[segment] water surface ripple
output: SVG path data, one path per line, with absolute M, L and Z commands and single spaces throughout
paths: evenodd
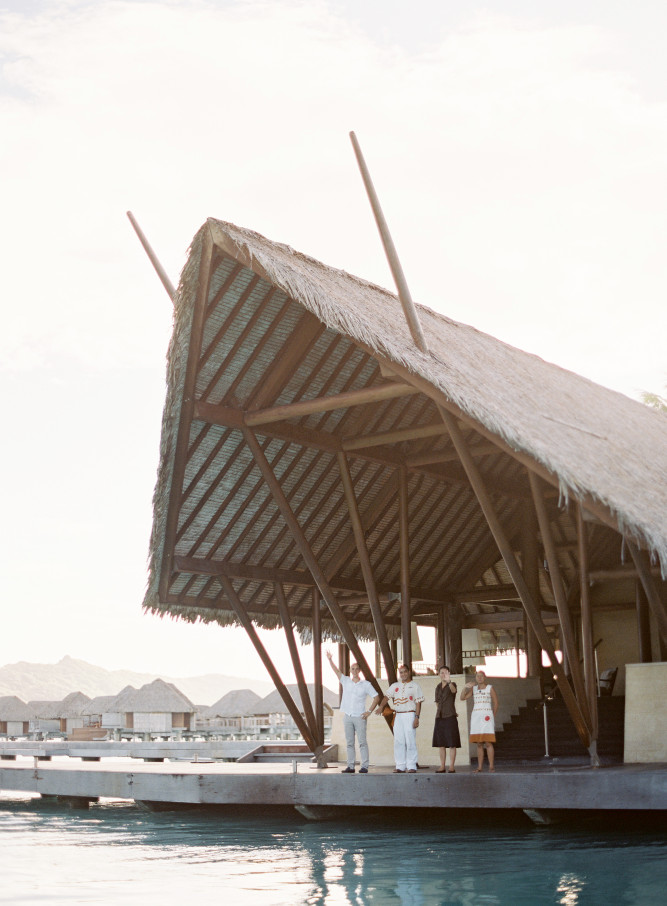
M 230 906 L 288 906 L 299 904 L 417 906 L 480 906 L 560 904 L 568 906 L 587 904 L 664 904 L 667 885 L 667 838 L 663 829 L 645 823 L 618 827 L 535 827 L 524 820 L 490 817 L 488 822 L 456 815 L 449 819 L 386 813 L 380 818 L 362 818 L 349 822 L 306 823 L 293 812 L 243 815 L 213 809 L 152 813 L 133 804 L 108 801 L 84 811 L 72 811 L 61 805 L 0 796 L 0 904 L 121 904 L 221 903 Z

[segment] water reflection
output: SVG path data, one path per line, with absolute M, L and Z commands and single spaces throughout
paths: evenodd
M 105 804 L 84 812 L 71 812 L 59 805 L 31 804 L 0 799 L 0 843 L 3 853 L 3 895 L 11 902 L 132 904 L 141 901 L 190 902 L 216 891 L 216 899 L 231 906 L 291 906 L 295 904 L 411 906 L 467 906 L 538 904 L 663 904 L 667 876 L 665 831 L 645 827 L 613 831 L 564 827 L 545 828 L 493 819 L 483 826 L 454 813 L 434 819 L 393 817 L 389 814 L 351 822 L 306 823 L 292 809 L 266 815 L 260 810 L 186 810 L 153 814 L 130 804 Z

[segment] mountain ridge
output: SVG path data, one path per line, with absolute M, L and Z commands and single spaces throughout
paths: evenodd
M 251 689 L 263 697 L 270 693 L 274 687 L 270 682 L 247 678 L 234 677 L 222 674 L 208 674 L 192 677 L 174 677 L 156 673 L 142 672 L 123 669 L 111 670 L 66 655 L 54 664 L 40 664 L 21 661 L 0 667 L 0 697 L 14 695 L 26 702 L 32 700 L 61 700 L 71 692 L 80 691 L 92 698 L 99 695 L 115 695 L 128 685 L 138 687 L 159 678 L 174 685 L 197 705 L 211 705 L 228 692 L 246 688 Z

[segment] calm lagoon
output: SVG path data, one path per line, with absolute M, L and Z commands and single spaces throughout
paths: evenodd
M 440 816 L 406 818 L 403 813 L 355 819 L 351 822 L 307 823 L 292 811 L 239 813 L 213 809 L 150 813 L 131 803 L 108 800 L 83 812 L 29 798 L 0 796 L 0 903 L 23 904 L 224 904 L 230 906 L 294 906 L 298 904 L 389 904 L 403 906 L 510 904 L 606 904 L 664 904 L 667 887 L 667 837 L 663 826 L 623 821 L 612 825 L 535 827 L 522 818 L 457 815 L 445 824 Z

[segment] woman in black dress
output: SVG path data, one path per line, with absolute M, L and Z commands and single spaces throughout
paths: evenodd
M 457 690 L 456 684 L 451 681 L 449 668 L 445 665 L 439 669 L 440 682 L 435 690 L 436 713 L 432 745 L 439 748 L 440 754 L 440 769 L 436 773 L 447 773 L 446 762 L 446 749 L 450 749 L 450 760 L 449 773 L 455 773 L 455 767 L 456 751 L 461 745 L 455 702 Z

